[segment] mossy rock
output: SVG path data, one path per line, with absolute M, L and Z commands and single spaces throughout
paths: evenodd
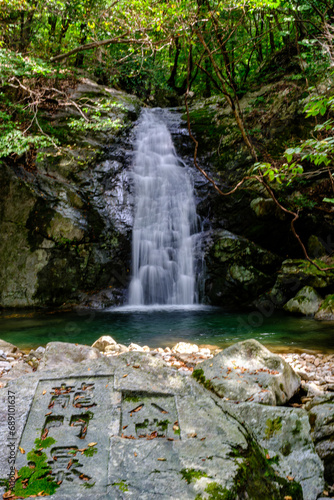
M 297 293 L 295 297 L 291 299 L 284 305 L 284 309 L 289 312 L 298 314 L 307 315 L 314 315 L 318 310 L 323 300 L 319 293 L 315 289 L 310 286 L 305 286 Z
M 326 295 L 325 299 L 321 305 L 319 310 L 315 316 L 315 319 L 319 320 L 328 321 L 334 321 L 334 294 L 330 295 Z

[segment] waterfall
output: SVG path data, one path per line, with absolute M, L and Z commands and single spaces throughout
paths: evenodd
M 158 304 L 173 305 L 189 305 L 198 302 L 194 269 L 194 245 L 198 226 L 192 181 L 185 166 L 176 154 L 170 134 L 165 123 L 159 117 L 163 110 L 144 110 L 138 128 L 136 150 L 133 170 L 135 190 L 135 210 L 132 245 L 133 273 L 129 293 L 129 304 L 133 306 Z

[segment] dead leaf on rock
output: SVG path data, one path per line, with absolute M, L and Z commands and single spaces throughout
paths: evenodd
M 166 458 L 159 458 L 156 460 L 161 461 L 166 461 Z
M 25 450 L 21 447 L 19 445 L 19 451 L 22 453 L 20 454 L 25 454 Z
M 129 374 L 125 374 L 125 376 L 124 374 L 122 378 L 126 378 L 128 375 Z
M 92 442 L 88 444 L 88 447 L 92 447 L 98 444 L 96 443 L 98 442 Z

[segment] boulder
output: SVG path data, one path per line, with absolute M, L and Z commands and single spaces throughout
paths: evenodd
M 308 261 L 301 259 L 288 259 L 283 262 L 277 276 L 277 279 L 270 293 L 270 297 L 274 304 L 282 307 L 290 298 L 294 297 L 297 291 L 306 286 L 312 287 L 316 289 L 326 288 L 329 286 L 334 285 L 334 271 L 321 271 Z M 316 262 L 320 267 L 328 267 L 332 265 L 317 259 Z
M 267 452 L 266 457 L 278 474 L 285 477 L 293 478 L 303 487 L 303 500 L 313 500 L 324 491 L 324 466 L 317 454 L 310 435 L 310 426 L 307 412 L 303 409 L 270 407 L 252 403 L 240 403 L 237 407 L 230 405 L 235 416 L 250 429 L 257 441 Z
M 272 353 L 256 340 L 252 339 L 236 343 L 214 357 L 199 364 L 192 374 L 196 379 L 219 396 L 228 400 L 239 401 L 251 401 L 269 405 L 282 405 L 289 401 L 298 390 L 300 386 L 300 378 L 287 362 L 278 355 Z
M 189 354 L 196 353 L 199 351 L 199 347 L 195 344 L 192 344 L 183 342 L 179 342 L 172 348 L 172 352 L 178 353 L 181 354 Z
M 334 296 L 333 294 L 331 295 L 327 295 L 324 300 L 315 316 L 315 319 L 319 320 L 328 321 L 333 321 L 334 319 Z
M 205 286 L 206 290 L 206 294 L 213 305 L 234 306 L 241 303 L 248 304 L 275 283 L 275 271 L 279 268 L 280 262 L 280 258 L 272 253 L 264 249 L 247 239 L 236 235 L 226 230 L 220 230 L 212 233 L 211 238 L 207 238 L 206 260 L 207 274 L 208 275 Z
M 305 286 L 291 299 L 284 305 L 284 309 L 289 312 L 294 313 L 305 315 L 314 315 L 318 310 L 323 300 L 319 293 L 315 289 L 310 286 Z
M 145 500 L 156 498 L 163 500 L 206 498 L 249 498 L 253 500 L 276 499 L 289 496 L 296 500 L 302 500 L 302 492 L 299 483 L 276 474 L 271 462 L 266 459 L 266 453 L 249 431 L 229 410 L 218 405 L 216 396 L 207 391 L 191 379 L 183 377 L 160 360 L 146 353 L 130 352 L 117 357 L 88 360 L 82 364 L 69 361 L 67 367 L 54 365 L 12 381 L 0 393 L 0 421 L 6 421 L 8 414 L 8 389 L 14 393 L 16 406 L 15 423 L 18 439 L 13 442 L 15 466 L 18 471 L 17 485 L 26 488 L 20 472 L 27 473 L 29 460 L 41 466 L 45 463 L 56 472 L 47 483 L 37 473 L 33 477 L 33 486 L 36 496 L 49 488 L 54 475 L 70 479 L 53 484 L 53 500 L 70 500 L 138 498 Z M 8 471 L 8 433 L 0 433 L 0 471 Z M 53 347 L 61 350 L 59 343 L 47 346 L 46 353 Z M 44 449 L 35 459 L 37 446 Z M 0 485 L 0 496 L 4 494 L 4 486 Z M 40 439 L 48 430 L 47 439 Z M 90 409 L 78 409 L 86 404 Z M 20 453 L 19 446 L 26 452 Z
M 85 362 L 99 358 L 102 356 L 99 350 L 95 348 L 84 345 L 79 345 L 62 342 L 51 342 L 47 344 L 46 349 L 38 367 L 38 370 L 53 369 L 62 365 L 67 366 L 76 363 Z
M 1 339 L 0 340 L 0 348 L 7 356 L 7 354 L 18 353 L 19 351 L 18 347 L 17 347 L 14 345 Z
M 114 346 L 117 344 L 115 340 L 112 337 L 108 336 L 101 336 L 100 338 L 93 343 L 92 347 L 97 349 L 102 352 L 104 352 L 105 351 L 107 346 Z

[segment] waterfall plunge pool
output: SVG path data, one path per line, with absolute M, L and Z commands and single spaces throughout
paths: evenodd
M 91 345 L 102 335 L 110 335 L 119 343 L 127 345 L 133 342 L 142 346 L 147 345 L 152 348 L 172 346 L 181 341 L 205 345 L 213 345 L 224 348 L 233 343 L 251 338 L 255 338 L 273 351 L 288 351 L 292 352 L 311 351 L 331 354 L 334 350 L 333 322 L 319 322 L 311 318 L 290 316 L 280 313 L 276 313 L 266 318 L 258 312 L 228 313 L 219 308 L 202 306 L 174 307 L 149 306 L 151 307 L 125 307 L 106 310 L 79 310 L 75 312 L 34 312 L 26 313 L 3 310 L 0 315 L 0 338 L 17 346 L 23 350 L 43 346 L 52 341 L 58 341 Z

